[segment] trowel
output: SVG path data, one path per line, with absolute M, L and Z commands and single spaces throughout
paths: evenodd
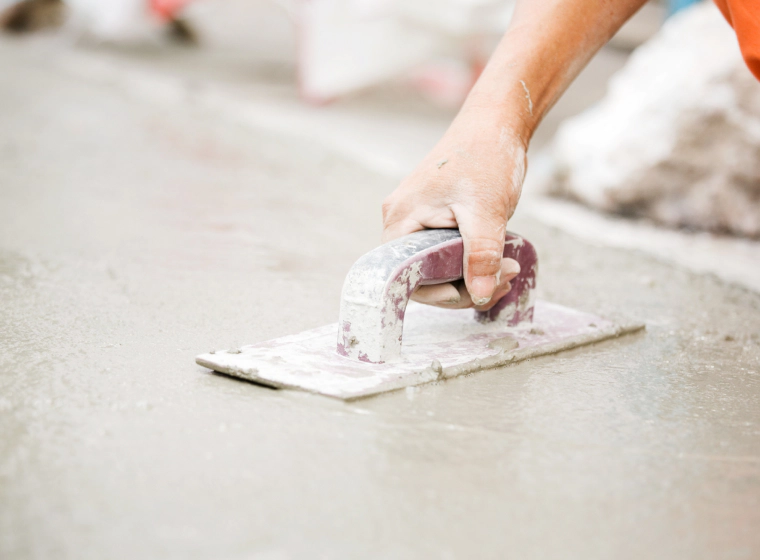
M 535 248 L 524 238 L 510 233 L 506 235 L 503 256 L 518 261 L 522 272 L 511 281 L 512 289 L 490 311 L 480 312 L 470 309 L 450 310 L 409 302 L 416 287 L 454 281 L 463 278 L 463 240 L 456 229 L 434 229 L 414 233 L 387 243 L 362 256 L 349 271 L 343 286 L 338 322 L 304 332 L 238 348 L 211 352 L 197 356 L 196 363 L 219 372 L 274 387 L 302 390 L 347 400 L 442 380 L 490 368 L 500 367 L 543 355 L 550 354 L 634 332 L 643 328 L 642 323 L 619 324 L 592 314 L 535 299 L 538 264 Z

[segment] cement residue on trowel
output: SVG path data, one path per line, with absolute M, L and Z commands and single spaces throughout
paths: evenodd
M 501 338 L 495 339 L 488 343 L 488 347 L 497 350 L 501 352 L 506 352 L 517 349 L 519 346 L 519 341 L 512 336 L 507 336 Z
M 277 387 L 299 389 L 343 399 L 352 399 L 453 377 L 485 369 L 499 367 L 538 356 L 554 353 L 614 337 L 640 329 L 642 325 L 619 325 L 594 315 L 540 301 L 536 305 L 533 326 L 507 327 L 473 321 L 472 310 L 446 310 L 418 304 L 409 304 L 401 360 L 388 363 L 365 363 L 341 356 L 336 352 L 337 324 L 242 348 L 242 353 L 236 355 L 220 352 L 199 356 L 196 362 L 214 370 Z

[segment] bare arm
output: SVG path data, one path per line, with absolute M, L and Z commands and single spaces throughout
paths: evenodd
M 420 164 L 386 200 L 383 206 L 384 241 L 427 228 L 458 227 L 464 239 L 465 284 L 461 286 L 447 284 L 421 288 L 413 297 L 419 301 L 453 308 L 474 306 L 486 310 L 509 291 L 509 282 L 519 271 L 516 262 L 501 258 L 506 226 L 518 203 L 526 167 L 526 152 L 533 133 L 544 116 L 590 59 L 647 0 L 519 0 L 509 28 L 446 134 Z

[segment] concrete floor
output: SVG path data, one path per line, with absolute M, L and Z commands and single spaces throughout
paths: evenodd
M 193 356 L 209 349 L 259 341 L 335 321 L 342 278 L 354 259 L 377 243 L 380 227 L 379 204 L 396 181 L 315 142 L 238 125 L 194 103 L 154 103 L 110 81 L 89 81 L 61 69 L 58 53 L 18 42 L 0 44 L 0 369 L 0 558 L 113 559 L 153 558 L 276 559 L 301 558 L 757 558 L 760 551 L 760 295 L 664 264 L 636 253 L 591 246 L 521 215 L 510 226 L 532 240 L 541 255 L 541 297 L 608 316 L 646 321 L 647 332 L 515 366 L 348 404 L 296 392 L 276 391 L 212 374 L 194 364 Z

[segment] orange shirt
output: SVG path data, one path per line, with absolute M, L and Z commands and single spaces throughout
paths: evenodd
M 756 0 L 715 0 L 717 6 L 732 26 L 736 32 L 743 56 L 752 73 L 760 80 L 760 2 Z

